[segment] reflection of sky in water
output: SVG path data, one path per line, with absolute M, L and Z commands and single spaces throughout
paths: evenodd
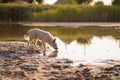
M 80 44 L 75 40 L 70 43 L 71 44 L 66 44 L 59 39 L 57 39 L 58 47 L 59 49 L 58 58 L 67 58 L 71 59 L 75 61 L 88 62 L 98 60 L 104 60 L 111 59 L 116 60 L 120 59 L 120 48 L 119 46 L 120 42 L 116 42 L 116 40 L 111 38 L 112 37 L 102 37 L 104 38 L 93 37 L 92 41 L 91 39 L 91 44 L 87 45 L 83 44 L 82 45 Z

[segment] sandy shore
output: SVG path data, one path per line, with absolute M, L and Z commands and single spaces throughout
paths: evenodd
M 67 27 L 77 27 L 75 28 L 80 27 L 89 26 L 93 26 L 106 27 L 120 27 L 120 22 L 19 22 L 16 24 L 19 24 L 27 26 L 41 26 L 46 27 L 44 26 L 51 27 L 55 27 L 53 26 L 57 27 L 56 26 L 60 27 L 64 27 L 62 26 Z
M 0 80 L 120 80 L 120 61 L 117 62 L 117 64 L 105 65 L 93 65 L 85 64 L 87 65 L 80 64 L 77 66 L 71 66 L 72 63 L 73 65 L 73 61 L 68 59 L 57 59 L 53 57 L 53 58 L 42 56 L 42 51 L 39 49 L 31 48 L 27 48 L 26 44 L 23 42 L 0 42 Z

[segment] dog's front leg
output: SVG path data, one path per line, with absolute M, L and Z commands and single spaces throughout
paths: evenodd
M 32 41 L 28 41 L 27 43 L 27 47 L 30 48 L 30 43 L 31 45 Z
M 34 39 L 30 38 L 27 44 L 27 45 L 30 49 L 31 46 L 31 42 L 32 44 L 33 40 Z
M 43 56 L 46 56 L 46 51 L 45 44 L 42 40 L 42 44 Z
M 34 39 L 33 42 L 33 43 L 36 49 L 37 47 L 38 49 L 37 45 L 38 39 Z

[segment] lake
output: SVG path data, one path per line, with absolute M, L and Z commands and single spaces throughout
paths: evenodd
M 29 29 L 34 28 L 38 28 L 51 32 L 55 37 L 56 35 L 58 47 L 58 54 L 56 58 L 61 59 L 67 58 L 72 60 L 77 63 L 78 62 L 84 63 L 88 63 L 97 62 L 105 60 L 120 60 L 120 27 L 115 26 L 113 27 L 105 27 L 107 26 L 102 27 L 92 26 L 85 27 L 80 26 L 76 27 L 72 26 L 73 27 L 55 26 L 51 27 L 47 26 L 46 27 L 42 26 L 32 26 L 17 24 L 0 24 L 0 41 L 24 41 L 23 35 L 24 37 L 24 35 Z

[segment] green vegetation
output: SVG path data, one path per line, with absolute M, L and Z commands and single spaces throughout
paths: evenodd
M 3 21 L 21 21 L 30 19 L 32 15 L 31 13 L 32 13 L 31 9 L 30 8 L 29 9 L 27 5 L 16 5 L 10 4 L 12 5 L 6 4 L 7 5 L 1 4 L 0 7 L 0 20 Z M 31 6 L 29 6 L 29 7 L 30 7 Z
M 112 4 L 115 5 L 120 5 L 120 0 L 113 0 Z
M 33 3 L 35 1 L 39 3 L 42 3 L 44 1 L 42 0 L 28 0 L 29 3 Z
M 0 0 L 0 3 L 13 3 L 11 2 L 17 3 L 22 2 L 31 3 L 38 2 L 39 4 L 43 3 L 43 0 Z
M 84 22 L 82 21 L 86 22 L 88 21 L 91 22 L 119 22 L 120 20 L 120 6 L 105 6 L 101 5 L 91 6 L 72 5 L 40 5 L 26 4 L 27 5 L 22 4 L 24 5 L 20 4 L 22 5 L 16 4 L 0 4 L 0 21 L 39 21 L 44 22 L 42 21 L 48 22 L 46 21 L 55 22 L 53 21 L 59 22 L 57 21 L 64 22 L 80 22 L 78 21 Z
M 0 0 L 0 3 L 6 3 L 11 2 L 15 2 L 17 0 Z
M 96 2 L 95 5 L 99 6 L 97 5 L 101 6 L 104 6 L 104 4 L 101 0 L 100 2 Z
M 63 4 L 76 4 L 78 3 L 74 0 L 63 0 L 62 3 Z
M 79 4 L 88 4 L 94 0 L 74 0 Z

